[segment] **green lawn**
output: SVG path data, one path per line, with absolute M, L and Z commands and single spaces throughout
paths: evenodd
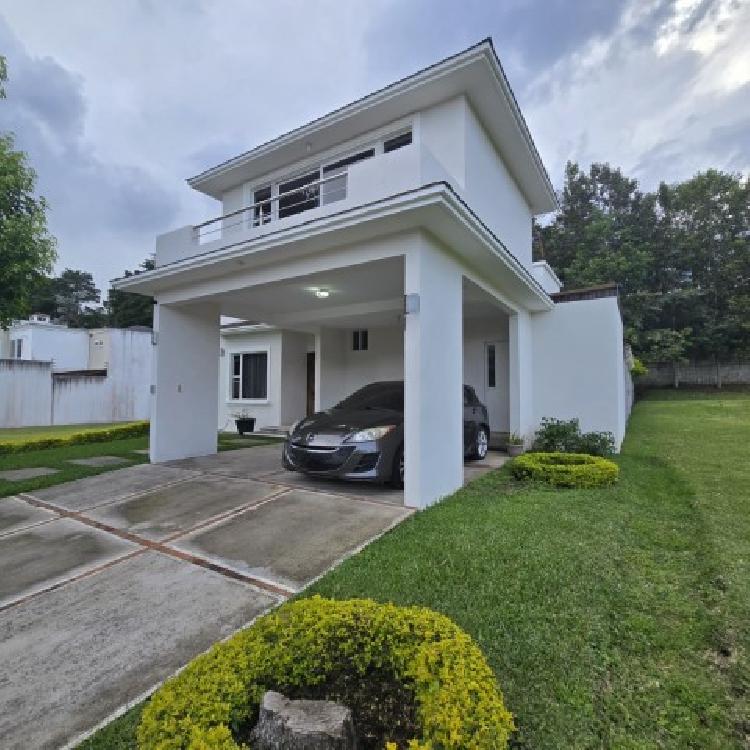
M 651 394 L 635 406 L 620 463 L 622 480 L 615 488 L 583 491 L 556 491 L 513 484 L 504 470 L 484 477 L 433 508 L 409 520 L 322 579 L 310 592 L 341 598 L 364 595 L 381 601 L 426 605 L 451 616 L 477 639 L 496 673 L 520 729 L 513 743 L 516 749 L 615 748 L 619 750 L 748 748 L 750 729 L 750 460 L 750 395 L 666 392 Z M 87 749 L 132 748 L 138 708 L 81 746 Z
M 148 462 L 148 456 L 133 451 L 148 449 L 148 436 L 110 441 L 58 447 L 4 455 L 0 455 L 0 471 L 33 467 L 45 467 L 59 469 L 58 473 L 27 480 L 11 482 L 0 478 L 0 498 L 22 492 L 29 492 L 65 482 L 122 468 L 127 464 L 98 468 L 84 467 L 68 463 L 70 459 L 86 458 L 104 455 L 125 457 L 134 464 Z M 245 437 L 240 440 L 236 434 L 222 432 L 218 437 L 219 451 L 230 450 L 277 442 L 279 438 L 253 437 Z

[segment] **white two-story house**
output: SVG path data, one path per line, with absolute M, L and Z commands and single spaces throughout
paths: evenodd
M 217 402 L 225 415 L 246 408 L 265 423 L 287 424 L 312 409 L 326 409 L 366 382 L 402 378 L 405 383 L 405 503 L 421 508 L 462 485 L 463 382 L 473 385 L 489 408 L 492 432 L 515 432 L 530 441 L 542 417 L 579 418 L 584 429 L 611 430 L 621 442 L 628 412 L 620 314 L 616 294 L 562 294 L 555 273 L 544 263 L 532 263 L 532 217 L 556 209 L 556 196 L 492 45 L 488 40 L 191 178 L 190 186 L 222 202 L 221 214 L 209 222 L 176 230 L 157 238 L 155 270 L 115 282 L 116 288 L 156 296 L 156 355 L 154 359 L 151 459 L 159 461 L 216 452 Z M 219 333 L 222 314 L 272 327 L 249 340 Z

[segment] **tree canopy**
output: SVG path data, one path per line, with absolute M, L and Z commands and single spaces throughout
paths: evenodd
M 108 317 L 110 325 L 117 327 L 124 327 L 138 325 L 151 327 L 153 322 L 153 299 L 145 296 L 111 289 L 107 301 Z M 136 275 L 144 271 L 153 270 L 155 266 L 153 257 L 149 257 L 142 262 L 139 269 L 132 271 L 126 270 L 124 273 L 125 277 Z
M 650 361 L 678 361 L 688 357 L 725 359 L 750 356 L 750 179 L 710 169 L 674 186 L 663 182 L 655 192 L 641 192 L 637 182 L 607 164 L 592 164 L 587 173 L 574 163 L 567 163 L 564 187 L 560 196 L 561 209 L 550 224 L 535 227 L 535 256 L 548 260 L 568 288 L 611 282 L 619 284 L 627 339 L 637 354 Z
M 46 217 L 47 205 L 45 199 L 35 195 L 36 174 L 28 164 L 25 153 L 14 149 L 14 140 L 11 133 L 0 134 L 0 327 L 6 328 L 13 319 L 22 317 L 27 313 L 31 295 L 39 280 L 51 271 L 56 257 L 55 241 L 47 229 Z M 4 58 L 0 56 L 0 99 L 5 97 L 6 66 Z

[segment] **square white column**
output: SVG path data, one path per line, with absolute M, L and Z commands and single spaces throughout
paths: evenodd
M 175 306 L 158 304 L 154 311 L 155 350 L 153 360 L 153 387 L 150 435 L 150 457 L 152 462 L 156 462 L 217 453 L 218 372 L 220 343 L 219 334 L 219 312 L 215 306 L 206 304 Z
M 463 347 L 462 274 L 460 266 L 437 245 L 427 238 L 423 237 L 408 248 L 405 259 L 405 293 L 418 301 L 418 310 L 408 312 L 405 317 L 404 355 L 405 403 L 404 442 L 405 470 L 405 504 L 411 507 L 423 508 L 460 488 L 463 483 Z
M 509 316 L 509 395 L 510 431 L 524 438 L 527 448 L 533 438 L 534 424 L 533 413 L 532 330 L 531 318 L 528 312 L 521 310 Z

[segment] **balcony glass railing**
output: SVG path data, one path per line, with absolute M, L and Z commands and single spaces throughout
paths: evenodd
M 194 227 L 194 241 L 203 244 L 220 238 L 226 233 L 244 228 L 252 228 L 261 226 L 328 204 L 345 199 L 347 194 L 347 173 L 343 169 L 338 173 L 329 175 L 321 179 L 317 179 L 317 172 L 295 178 L 279 184 L 278 195 L 263 198 L 250 205 L 226 214 L 213 218 Z

